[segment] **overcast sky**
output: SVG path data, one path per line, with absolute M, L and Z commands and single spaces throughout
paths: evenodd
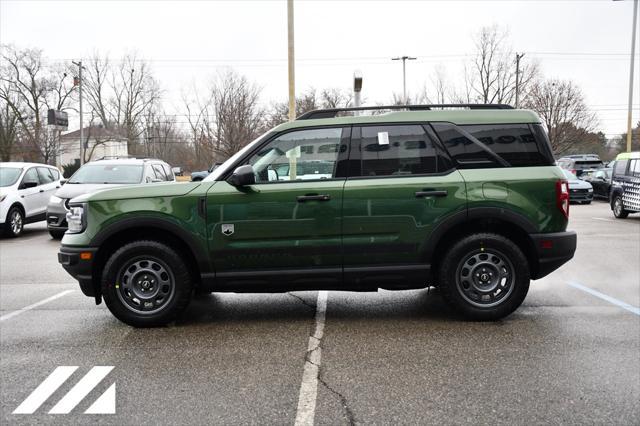
M 393 92 L 402 93 L 401 63 L 389 60 L 392 56 L 411 55 L 419 58 L 407 64 L 407 84 L 409 93 L 419 91 L 433 76 L 435 67 L 441 64 L 446 70 L 452 84 L 460 84 L 463 66 L 473 48 L 473 36 L 481 27 L 496 24 L 508 28 L 510 44 L 515 51 L 527 53 L 522 61 L 538 60 L 545 76 L 573 80 L 583 89 L 589 106 L 597 113 L 601 129 L 610 136 L 625 131 L 633 2 L 604 0 L 549 1 L 295 1 L 296 92 L 312 86 L 319 89 L 327 87 L 350 88 L 353 71 L 360 68 L 364 77 L 363 97 L 370 103 L 390 101 Z M 95 49 L 116 56 L 134 51 L 151 62 L 154 73 L 164 87 L 168 113 L 179 110 L 180 91 L 194 82 L 204 82 L 219 69 L 230 66 L 261 86 L 264 103 L 287 100 L 287 42 L 285 1 L 56 1 L 0 0 L 0 42 L 43 49 L 47 58 L 53 62 L 86 59 Z M 636 42 L 636 74 L 634 108 L 634 124 L 640 117 L 639 46 Z

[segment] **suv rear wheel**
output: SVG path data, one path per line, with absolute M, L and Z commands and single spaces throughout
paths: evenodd
M 469 235 L 454 244 L 445 255 L 438 273 L 439 283 L 444 298 L 453 308 L 468 318 L 475 320 L 497 320 L 510 314 L 520 306 L 526 296 L 529 287 L 530 275 L 527 259 L 517 245 L 510 240 L 500 235 L 487 233 Z
M 176 319 L 186 308 L 191 298 L 192 288 L 192 278 L 185 262 L 171 247 L 156 241 L 142 240 L 126 244 L 111 255 L 105 265 L 102 276 L 102 293 L 107 307 L 118 319 L 134 327 L 150 327 L 164 325 Z
M 615 217 L 623 219 L 628 217 L 629 213 L 625 208 L 624 210 L 622 197 L 620 195 L 616 195 L 613 201 L 613 212 Z

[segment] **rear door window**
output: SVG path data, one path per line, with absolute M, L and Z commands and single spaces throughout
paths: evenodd
M 545 166 L 550 165 L 549 159 L 540 151 L 539 144 L 531 128 L 528 124 L 490 124 L 488 125 L 466 125 L 461 127 L 483 143 L 495 153 L 497 154 L 514 167 L 533 166 Z
M 167 180 L 165 173 L 161 165 L 159 164 L 153 164 L 152 166 L 154 171 L 157 178 L 158 179 L 165 181 Z
M 41 183 L 44 184 L 50 183 L 54 181 L 55 180 L 53 175 L 52 174 L 50 169 L 43 167 L 38 167 L 37 170 L 39 177 Z
M 386 126 L 364 126 L 360 128 L 360 159 L 361 165 L 359 173 L 349 173 L 354 176 L 392 176 L 432 174 L 448 170 L 450 166 L 448 160 L 422 126 L 418 125 L 388 125 Z

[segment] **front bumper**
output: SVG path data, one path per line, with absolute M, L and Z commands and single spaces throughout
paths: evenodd
M 94 284 L 93 275 L 93 265 L 96 253 L 99 248 L 87 247 L 79 247 L 62 245 L 58 254 L 58 261 L 69 274 L 79 282 L 82 292 L 87 296 L 98 298 L 99 294 Z
M 570 202 L 585 202 L 592 201 L 593 199 L 593 191 L 589 191 L 586 189 L 570 189 L 569 193 L 570 197 Z
M 530 235 L 533 241 L 537 257 L 537 267 L 532 272 L 532 279 L 538 279 L 547 275 L 557 269 L 569 260 L 573 258 L 577 244 L 577 234 L 573 231 L 566 231 L 566 232 L 535 234 Z
M 55 230 L 66 231 L 68 227 L 66 219 L 66 215 L 68 211 L 64 203 L 67 201 L 63 199 L 61 202 L 55 203 L 50 203 L 47 207 L 47 212 L 46 216 L 47 226 L 49 230 Z

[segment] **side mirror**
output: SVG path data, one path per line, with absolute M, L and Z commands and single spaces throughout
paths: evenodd
M 67 179 L 62 179 L 58 182 L 60 182 L 60 185 L 65 185 L 63 184 L 67 183 Z
M 255 175 L 253 167 L 250 165 L 244 165 L 235 169 L 232 175 L 228 178 L 227 182 L 232 185 L 236 187 L 240 187 L 249 186 L 255 184 Z
M 24 182 L 20 185 L 20 189 L 25 189 L 32 188 L 38 186 L 38 183 L 34 181 L 26 181 L 28 182 Z

